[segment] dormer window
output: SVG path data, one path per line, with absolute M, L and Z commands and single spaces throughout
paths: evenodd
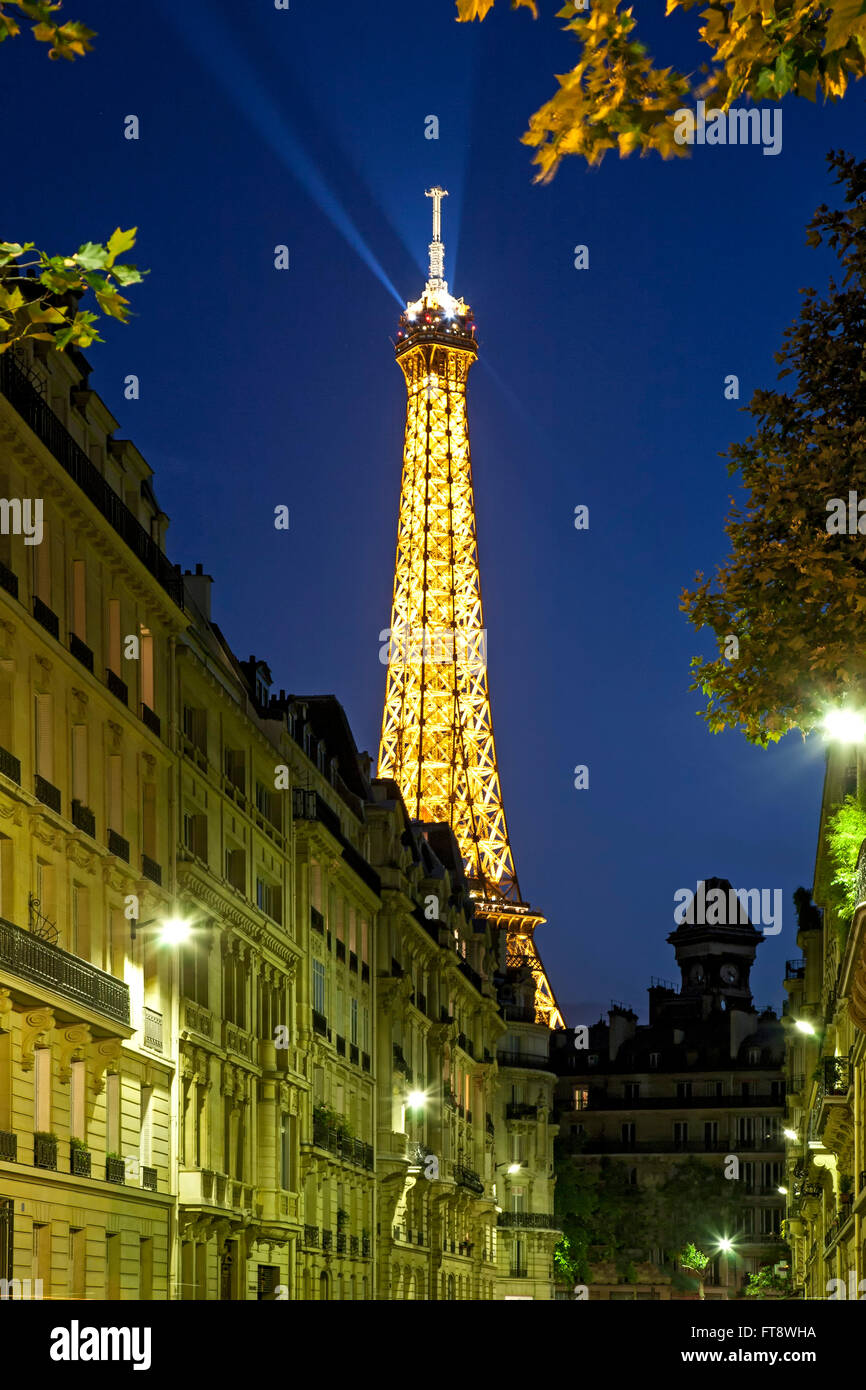
M 651 1068 L 655 1069 L 659 1067 L 661 1058 L 659 1052 L 653 1052 L 649 1054 L 649 1064 Z
M 748 1051 L 748 1061 L 750 1065 L 759 1065 L 761 1056 L 759 1048 L 750 1048 Z

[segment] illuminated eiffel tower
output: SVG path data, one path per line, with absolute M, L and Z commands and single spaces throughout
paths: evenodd
M 397 782 L 412 819 L 450 824 L 461 851 L 476 911 L 507 932 L 507 964 L 529 966 L 535 982 L 536 1017 L 553 1028 L 565 1026 L 534 941 L 534 931 L 546 918 L 522 900 L 506 826 L 495 750 L 488 684 L 466 402 L 466 377 L 478 353 L 472 311 L 464 301 L 451 295 L 444 277 L 444 248 L 441 239 L 441 200 L 447 192 L 437 186 L 426 193 L 433 201 L 433 239 L 429 249 L 429 277 L 423 293 L 401 316 L 395 354 L 407 385 L 407 412 L 386 690 L 378 775 Z

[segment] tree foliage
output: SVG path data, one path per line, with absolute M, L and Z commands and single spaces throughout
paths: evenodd
M 727 451 L 729 475 L 738 472 L 747 497 L 742 510 L 732 500 L 726 528 L 732 552 L 711 581 L 698 572 L 695 590 L 683 592 L 681 605 L 695 628 L 710 627 L 723 652 L 729 635 L 738 638 L 737 657 L 693 658 L 693 690 L 701 689 L 708 700 L 702 714 L 712 732 L 741 727 L 748 740 L 763 747 L 796 727 L 805 734 L 816 726 L 829 706 L 859 701 L 866 681 L 866 647 L 862 639 L 866 594 L 866 560 L 861 533 L 838 533 L 830 527 L 833 498 L 848 504 L 851 491 L 866 499 L 866 163 L 839 151 L 827 156 L 837 182 L 846 185 L 845 208 L 835 212 L 822 205 L 807 228 L 810 245 L 827 244 L 837 255 L 842 273 L 841 284 L 831 278 L 826 298 L 804 289 L 799 317 L 785 332 L 783 349 L 776 356 L 782 378 L 791 378 L 789 390 L 756 390 L 747 409 L 757 426 L 753 434 Z
M 123 230 L 118 226 L 105 243 L 86 242 L 71 256 L 55 255 L 36 249 L 33 242 L 0 241 L 0 354 L 24 339 L 51 340 L 59 351 L 71 344 L 83 349 L 101 338 L 96 328 L 100 315 L 89 308 L 79 308 L 81 298 L 90 292 L 99 311 L 124 323 L 129 317 L 129 303 L 118 288 L 140 282 L 144 273 L 132 265 L 118 261 L 118 257 L 134 246 L 137 229 Z M 73 60 L 91 51 L 94 32 L 78 21 L 61 22 L 57 13 L 63 8 L 59 0 L 0 0 L 0 43 L 21 34 L 21 21 L 30 21 L 34 38 L 50 44 L 49 58 Z
M 834 911 L 843 936 L 845 927 L 851 922 L 858 900 L 857 865 L 860 849 L 866 837 L 866 810 L 856 797 L 848 795 L 827 819 L 825 831 L 829 860 L 825 880 L 821 885 L 823 896 Z
M 666 15 L 702 6 L 697 33 L 711 53 L 697 80 L 670 67 L 658 68 L 637 36 L 633 7 L 622 9 L 623 0 L 569 0 L 557 15 L 580 45 L 580 59 L 571 72 L 556 78 L 560 88 L 532 117 L 522 141 L 535 149 L 540 181 L 552 179 L 563 156 L 576 154 L 597 165 L 609 149 L 618 149 L 620 156 L 654 150 L 664 157 L 687 153 L 687 147 L 674 142 L 674 112 L 700 98 L 723 112 L 739 98 L 778 101 L 790 93 L 815 101 L 818 92 L 831 101 L 843 97 L 850 82 L 866 74 L 866 0 L 835 0 L 831 6 L 818 0 L 667 0 Z M 456 0 L 459 21 L 484 20 L 495 0 Z M 535 0 L 511 0 L 512 8 L 527 8 L 537 17 Z
M 136 229 L 123 230 L 117 227 L 105 244 L 87 242 L 70 258 L 34 250 L 33 243 L 0 243 L 0 355 L 17 342 L 32 338 L 53 341 L 58 350 L 70 344 L 83 348 L 95 341 L 102 341 L 96 327 L 98 315 L 90 310 L 79 310 L 79 298 L 89 290 L 103 313 L 125 323 L 129 315 L 129 302 L 119 291 L 118 285 L 126 286 L 141 281 L 142 273 L 135 266 L 118 262 L 117 257 L 135 245 Z
M 21 19 L 31 21 L 32 35 L 39 41 L 51 44 L 48 55 L 52 60 L 62 58 L 70 61 L 93 50 L 89 40 L 95 36 L 94 32 L 78 21 L 61 23 L 56 14 L 63 6 L 59 0 L 0 0 L 0 43 L 7 39 L 16 37 L 21 33 Z

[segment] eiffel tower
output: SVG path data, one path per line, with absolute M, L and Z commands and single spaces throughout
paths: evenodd
M 478 353 L 471 307 L 449 293 L 444 276 L 444 248 L 441 238 L 441 200 L 448 192 L 436 186 L 426 192 L 433 202 L 433 239 L 429 247 L 429 276 L 421 298 L 407 305 L 397 333 L 396 356 L 407 385 L 407 409 L 391 625 L 387 650 L 388 667 L 378 776 L 396 781 L 412 819 L 450 824 L 460 848 L 476 911 L 507 932 L 507 965 L 530 967 L 535 984 L 536 1019 L 554 1028 L 565 1026 L 534 941 L 535 930 L 546 919 L 522 899 L 507 830 L 495 750 L 488 683 L 466 402 L 467 375 Z

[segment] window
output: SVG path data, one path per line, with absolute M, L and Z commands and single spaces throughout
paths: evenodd
M 761 1053 L 759 1048 L 750 1048 L 748 1052 L 748 1060 L 750 1065 L 759 1065 L 761 1058 Z
M 511 1192 L 511 1211 L 515 1213 L 524 1213 L 526 1210 L 526 1190 L 522 1187 L 512 1187 Z
M 626 1082 L 624 1086 L 624 1095 L 626 1100 L 637 1100 L 640 1096 L 640 1082 Z
M 51 1129 L 52 1054 L 50 1048 L 37 1048 L 35 1052 L 34 1105 L 34 1130 L 40 1133 L 49 1133 Z
M 189 999 L 205 1007 L 209 1006 L 208 977 L 208 951 L 203 941 L 199 938 L 194 938 L 182 947 L 181 960 L 181 986 L 182 994 Z
M 598 1054 L 589 1054 L 587 1058 L 587 1062 L 589 1067 L 594 1067 L 598 1065 L 599 1058 Z
M 142 788 L 142 846 L 144 854 L 154 860 L 158 859 L 157 834 L 156 784 L 151 781 L 144 781 Z
M 673 1127 L 673 1136 L 675 1149 L 686 1149 L 688 1142 L 688 1135 L 689 1129 L 688 1122 L 684 1121 L 675 1121 Z
M 589 1107 L 589 1090 L 582 1088 L 576 1088 L 574 1092 L 574 1110 L 583 1110 Z
M 88 747 L 88 727 L 84 724 L 72 725 L 71 738 L 72 799 L 77 801 L 83 806 L 89 806 Z
M 121 1291 L 121 1238 L 119 1233 L 106 1233 L 106 1258 L 105 1262 L 106 1276 L 105 1282 L 106 1298 L 110 1300 L 119 1300 Z
M 142 1085 L 140 1089 L 140 1110 L 139 1123 L 140 1145 L 140 1163 L 145 1166 L 150 1166 L 152 1155 L 152 1110 L 153 1090 L 152 1086 Z
M 121 676 L 121 617 L 119 600 L 113 599 L 108 602 L 108 667 L 117 676 Z
M 86 959 L 90 958 L 90 934 L 89 895 L 87 887 L 79 884 L 73 884 L 71 898 L 71 940 L 70 945 L 72 953 Z
M 283 1113 L 280 1124 L 280 1185 L 284 1191 L 294 1191 L 293 1154 L 293 1137 L 294 1117 Z
M 105 1102 L 106 1110 L 106 1155 L 120 1155 L 121 1135 L 120 1096 L 120 1075 L 115 1072 L 106 1076 Z
M 86 1238 L 87 1234 L 85 1229 L 69 1227 L 68 1275 L 69 1293 L 71 1298 L 78 1300 L 84 1300 L 86 1296 Z
M 184 735 L 194 748 L 206 755 L 207 751 L 207 711 L 185 703 L 183 707 L 183 729 Z
M 71 1062 L 70 1093 L 70 1133 L 72 1137 L 86 1141 L 86 1063 L 82 1060 L 76 1060 Z
M 243 750 L 224 748 L 224 771 L 226 779 L 234 786 L 243 791 L 245 787 L 245 759 Z
M 636 1127 L 634 1122 L 624 1122 L 621 1126 L 621 1140 L 624 1147 L 629 1148 L 633 1147 L 635 1143 Z
M 35 695 L 35 739 L 36 771 L 38 775 L 53 785 L 54 777 L 54 738 L 53 715 L 53 697 L 49 692 Z
M 660 1054 L 657 1052 L 653 1052 L 649 1054 L 649 1064 L 652 1069 L 657 1069 L 660 1064 Z
M 358 1042 L 358 999 L 352 998 L 350 1002 L 350 1042 L 357 1046 Z
M 207 861 L 207 816 L 201 813 L 193 812 L 184 812 L 183 819 L 183 831 L 184 843 L 188 851 L 202 861 Z
M 704 1126 L 704 1136 L 705 1148 L 708 1150 L 715 1150 L 718 1146 L 719 1130 L 718 1121 L 705 1121 Z
M 282 896 L 281 885 L 263 879 L 257 876 L 256 881 L 256 900 L 258 908 L 276 922 L 282 924 Z
M 321 961 L 314 959 L 312 965 L 313 1009 L 320 1014 L 325 1014 L 325 967 Z
M 676 1095 L 677 1099 L 690 1099 L 692 1096 L 692 1083 L 689 1081 L 678 1081 L 676 1084 Z
M 86 643 L 87 637 L 86 612 L 86 568 L 84 559 L 75 559 L 72 563 L 72 618 L 71 627 L 76 636 Z
M 153 1239 L 148 1237 L 139 1239 L 139 1299 L 143 1301 L 150 1301 L 153 1297 Z
M 50 1287 L 51 1261 L 51 1227 L 46 1223 L 34 1223 L 32 1229 L 32 1263 L 33 1277 L 35 1281 L 41 1281 L 41 1295 L 44 1299 L 49 1293 Z
M 108 770 L 108 828 L 114 830 L 122 836 L 124 827 L 123 798 L 122 757 L 118 754 L 112 754 L 107 758 Z
M 244 849 L 239 848 L 227 847 L 225 851 L 225 877 L 228 883 L 239 892 L 245 892 L 246 886 L 246 862 Z
M 141 697 L 142 703 L 152 710 L 155 706 L 154 653 L 154 644 L 152 635 L 147 628 L 141 627 L 140 632 L 140 669 Z

